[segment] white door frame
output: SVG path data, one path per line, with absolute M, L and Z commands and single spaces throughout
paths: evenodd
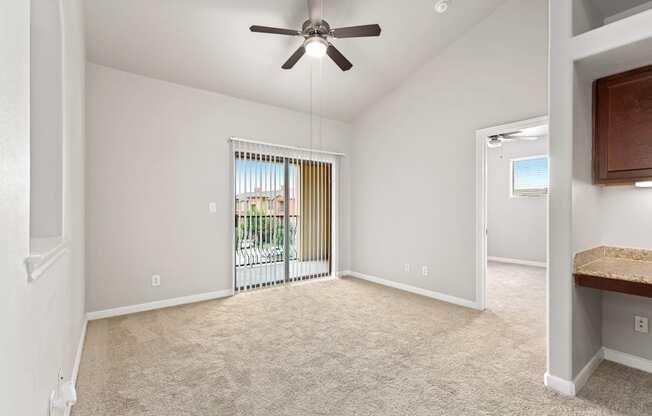
M 487 140 L 488 136 L 506 133 L 524 129 L 549 124 L 548 116 L 541 116 L 534 118 L 482 129 L 476 131 L 476 243 L 476 302 L 481 310 L 486 309 L 486 279 L 487 257 Z

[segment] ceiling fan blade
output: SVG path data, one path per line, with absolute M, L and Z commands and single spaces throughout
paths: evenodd
M 337 28 L 332 30 L 332 35 L 336 38 L 345 38 L 362 37 L 366 37 L 379 36 L 381 32 L 381 27 L 377 24 L 372 24 L 370 25 L 364 25 L 348 27 L 341 28 Z
M 326 54 L 339 66 L 342 71 L 346 71 L 350 70 L 353 66 L 351 62 L 343 55 L 331 44 L 329 44 Z
M 309 18 L 312 23 L 317 24 L 321 23 L 322 19 L 322 0 L 307 0 L 308 8 Z
M 250 27 L 250 32 L 264 33 L 284 35 L 297 36 L 302 34 L 297 30 L 278 28 L 263 26 L 254 25 Z
M 519 131 L 515 131 L 507 133 L 500 134 L 500 136 L 506 137 L 510 137 L 522 133 L 522 132 L 520 129 Z
M 305 53 L 305 48 L 302 44 L 290 57 L 282 66 L 282 68 L 287 70 L 292 68 L 299 60 Z
M 535 141 L 539 139 L 541 137 L 539 136 L 511 136 L 510 138 L 518 140 L 527 141 Z

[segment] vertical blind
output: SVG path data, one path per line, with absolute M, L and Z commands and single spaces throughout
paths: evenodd
M 290 282 L 329 276 L 333 267 L 333 175 L 337 157 L 307 150 L 293 149 L 232 139 L 234 184 L 234 237 L 235 289 L 241 291 L 273 286 Z

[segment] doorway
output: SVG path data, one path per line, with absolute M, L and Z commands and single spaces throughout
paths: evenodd
M 548 193 L 549 167 L 547 143 L 548 137 L 548 117 L 540 117 L 483 129 L 476 132 L 476 297 L 482 310 L 487 308 L 487 288 L 488 262 L 543 268 L 547 267 L 548 257 Z
M 334 160 L 317 155 L 294 151 L 274 146 L 237 142 L 233 154 L 234 198 L 234 287 L 236 292 L 240 292 L 330 276 L 333 268 L 333 223 L 334 213 L 333 194 Z

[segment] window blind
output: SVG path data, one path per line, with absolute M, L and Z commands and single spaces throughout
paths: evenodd
M 513 197 L 526 196 L 538 196 L 547 195 L 549 186 L 549 165 L 547 156 L 534 157 L 519 159 L 513 159 L 511 162 L 511 169 L 512 181 L 511 194 Z
M 333 265 L 333 168 L 338 156 L 320 154 L 298 149 L 248 142 L 233 141 L 234 203 L 234 233 L 235 287 L 237 292 L 282 284 L 290 282 L 329 276 Z

